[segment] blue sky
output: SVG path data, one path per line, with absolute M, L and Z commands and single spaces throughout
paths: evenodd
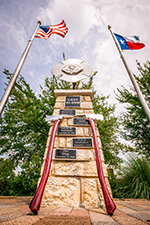
M 53 66 L 63 60 L 62 51 L 66 54 L 66 59 L 73 58 L 84 60 L 93 66 L 94 70 L 99 72 L 94 79 L 95 86 L 99 94 L 110 95 L 110 103 L 117 103 L 116 116 L 123 110 L 122 105 L 116 102 L 114 91 L 122 85 L 126 87 L 132 85 L 127 73 L 121 60 L 113 40 L 107 27 L 110 23 L 113 32 L 126 36 L 136 35 L 140 36 L 141 42 L 145 43 L 146 47 L 141 50 L 135 51 L 124 51 L 124 54 L 133 72 L 137 75 L 136 59 L 143 65 L 150 57 L 150 46 L 149 42 L 150 32 L 149 26 L 150 18 L 150 4 L 149 0 L 123 0 L 125 1 L 117 0 L 41 0 L 0 0 L 0 28 L 1 32 L 0 39 L 0 98 L 3 96 L 5 86 L 4 83 L 6 80 L 3 72 L 4 68 L 13 73 L 24 50 L 36 26 L 39 19 L 42 21 L 42 25 L 58 24 L 63 19 L 65 20 L 69 31 L 64 39 L 57 35 L 53 35 L 47 40 L 39 39 L 35 39 L 21 71 L 26 80 L 37 94 L 40 93 L 40 85 L 44 86 L 44 78 L 52 76 L 51 70 Z

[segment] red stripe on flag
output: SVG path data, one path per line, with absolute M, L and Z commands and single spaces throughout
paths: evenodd
M 68 32 L 68 27 L 67 29 L 66 24 L 64 20 L 62 20 L 62 22 L 56 25 L 51 25 L 46 29 L 50 29 L 49 30 L 47 33 L 42 30 L 42 25 L 40 28 L 37 32 L 35 37 L 37 38 L 41 38 L 48 39 L 51 35 L 52 34 L 57 34 L 64 38 L 67 32 Z
M 131 49 L 132 50 L 137 49 L 137 50 L 142 48 L 146 46 L 142 43 L 134 43 L 127 41 L 127 44 L 130 50 Z

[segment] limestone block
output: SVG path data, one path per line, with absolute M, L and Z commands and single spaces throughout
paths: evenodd
M 85 110 L 84 108 L 83 113 L 88 114 L 94 114 L 94 111 L 91 109 L 87 110 L 89 109 Z
M 102 165 L 104 176 L 104 177 L 108 177 L 107 167 L 106 166 L 104 162 L 102 160 Z
M 98 177 L 96 164 L 95 159 L 94 161 L 83 163 L 84 167 L 83 165 L 83 176 L 96 176 L 97 178 L 97 175 Z
M 43 160 L 44 159 L 45 160 L 47 155 L 48 147 L 46 147 L 44 154 Z
M 59 115 L 59 109 L 55 109 L 54 107 L 53 115 Z
M 44 161 L 41 167 L 40 176 L 42 176 L 44 168 L 45 163 Z M 41 178 L 40 177 L 40 179 L 41 179 Z M 39 182 L 38 181 L 38 183 L 39 183 Z
M 67 122 L 68 126 L 72 126 L 73 124 L 73 119 L 72 118 L 68 118 Z
M 56 100 L 57 101 L 64 101 L 65 103 L 66 96 L 58 96 Z
M 97 180 L 97 189 L 98 197 L 100 204 L 101 207 L 106 211 L 105 203 L 103 194 L 101 186 L 99 179 L 98 177 Z
M 105 161 L 104 156 L 102 149 L 100 149 L 100 151 L 101 161 L 104 162 Z
M 83 129 L 82 127 L 76 127 L 77 132 L 77 136 L 80 136 L 78 137 L 83 136 L 84 136 Z
M 60 101 L 56 101 L 54 108 L 55 109 L 63 109 L 64 107 L 64 102 Z
M 81 102 L 85 101 L 84 100 L 84 96 L 79 95 L 80 97 Z
M 93 109 L 92 102 L 81 102 L 81 108 L 88 109 Z
M 55 158 L 55 153 L 56 149 L 53 149 L 53 153 L 52 160 L 56 159 Z
M 78 178 L 72 178 L 54 177 L 49 177 L 46 185 L 42 200 L 42 205 L 56 206 L 60 207 L 65 205 L 66 206 L 70 206 L 79 207 L 80 197 L 80 182 Z
M 84 101 L 87 102 L 91 102 L 91 97 L 89 96 L 84 96 Z
M 83 110 L 81 109 L 76 109 L 76 115 L 81 114 L 83 114 Z
M 52 125 L 49 130 L 49 134 L 47 135 L 51 135 L 53 127 Z
M 97 177 L 97 170 L 95 161 L 91 161 L 89 162 L 61 162 L 57 163 L 57 161 L 54 166 L 55 166 L 55 175 L 58 176 L 78 176 L 93 177 Z
M 90 127 L 85 127 L 83 128 L 84 132 L 84 136 L 87 137 L 92 137 L 92 132 Z
M 52 160 L 51 165 L 49 176 L 56 174 L 55 173 L 55 162 L 53 161 Z
M 58 140 L 58 147 L 56 148 L 66 148 L 66 138 L 64 137 L 59 137 Z
M 96 126 L 96 132 L 98 138 L 99 136 L 99 132 L 97 127 Z
M 67 127 L 67 118 L 63 118 L 60 122 L 59 126 Z
M 87 179 L 85 178 L 81 180 L 82 189 L 81 187 L 82 193 L 82 205 L 85 206 L 95 207 L 99 207 L 100 205 L 99 197 L 97 193 L 97 180 L 95 179 Z
M 59 138 L 55 137 L 54 148 L 58 148 L 58 139 Z
M 100 138 L 98 138 L 98 140 L 99 148 L 102 149 L 102 144 Z
M 64 176 L 78 176 L 83 173 L 83 164 L 81 163 L 77 163 L 73 162 L 75 163 L 66 162 L 63 162 L 59 163 L 55 163 L 55 175 Z
M 67 148 L 72 148 L 72 138 L 67 138 L 66 145 Z
M 93 151 L 94 150 L 84 150 L 78 149 L 77 152 L 77 160 L 85 161 L 84 160 L 86 161 L 87 160 L 94 160 Z

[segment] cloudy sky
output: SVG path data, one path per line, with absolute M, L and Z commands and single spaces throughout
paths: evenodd
M 95 85 L 99 94 L 110 95 L 110 103 L 117 103 L 116 116 L 123 110 L 121 105 L 115 99 L 114 91 L 123 85 L 127 88 L 131 83 L 122 61 L 121 60 L 117 49 L 111 36 L 107 26 L 111 25 L 113 32 L 126 36 L 139 35 L 142 42 L 147 46 L 141 50 L 135 51 L 124 51 L 124 54 L 134 74 L 138 73 L 136 65 L 136 59 L 143 65 L 150 57 L 150 46 L 149 42 L 150 32 L 149 26 L 150 22 L 150 1 L 148 0 L 90 0 L 38 0 L 0 0 L 0 28 L 1 32 L 0 39 L 0 98 L 3 95 L 5 86 L 4 83 L 6 80 L 3 72 L 4 68 L 13 73 L 22 54 L 37 24 L 38 20 L 42 20 L 42 25 L 58 24 L 63 18 L 65 21 L 69 30 L 65 38 L 53 34 L 48 40 L 40 39 L 34 39 L 32 46 L 21 71 L 21 73 L 36 93 L 40 93 L 40 89 L 39 85 L 44 85 L 44 78 L 52 76 L 51 72 L 51 68 L 58 63 L 63 60 L 62 51 L 66 54 L 66 59 L 75 58 L 84 60 L 93 66 L 98 73 L 94 79 Z

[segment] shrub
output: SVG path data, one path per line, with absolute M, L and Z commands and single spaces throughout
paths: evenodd
M 129 156 L 122 169 L 122 173 L 119 179 L 118 180 L 118 191 L 124 199 L 125 198 L 135 198 L 146 199 L 150 199 L 150 168 L 149 161 L 144 157 L 133 156 Z

